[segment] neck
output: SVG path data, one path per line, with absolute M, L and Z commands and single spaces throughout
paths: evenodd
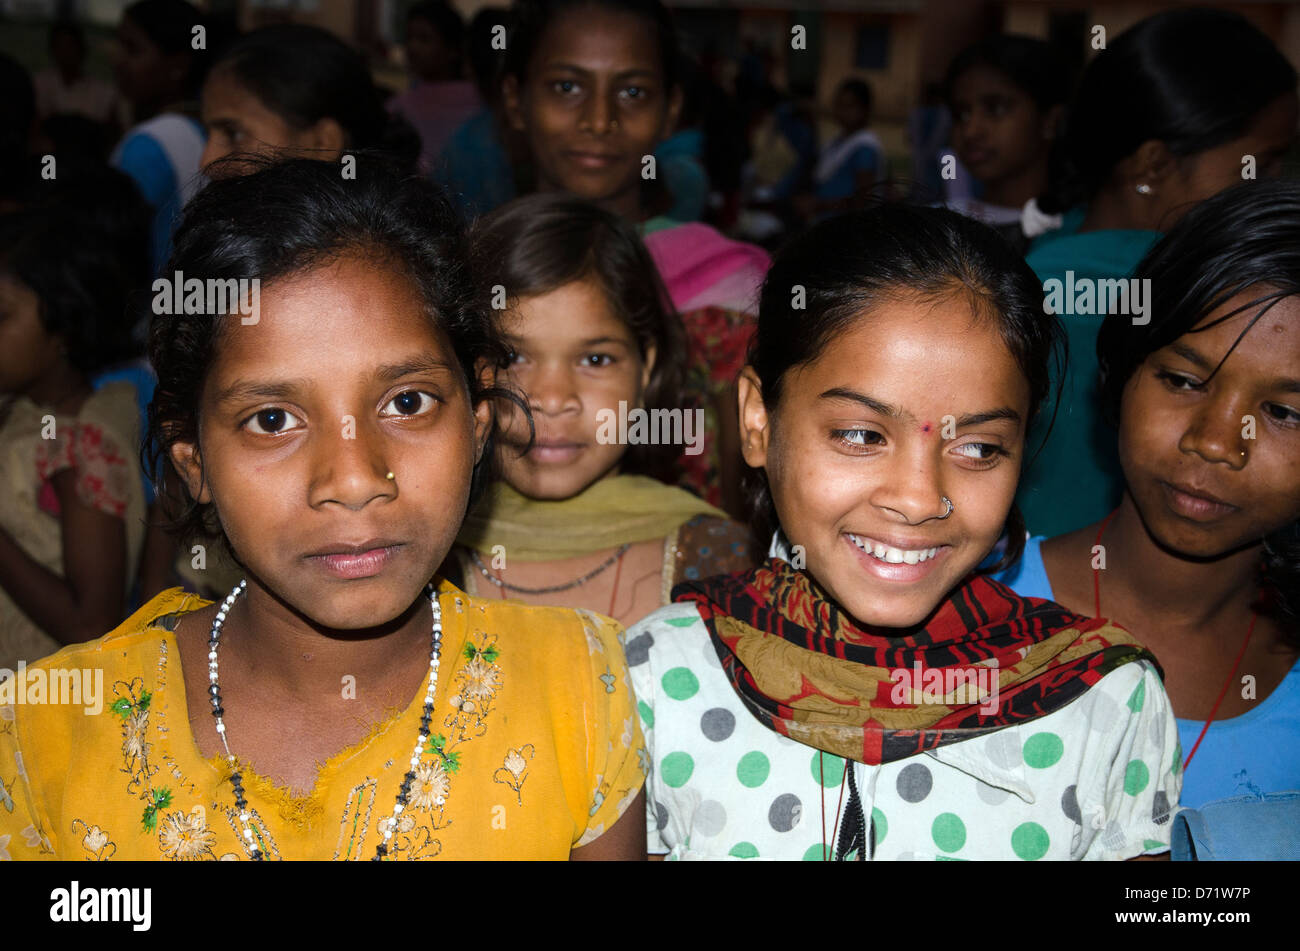
M 58 365 L 35 382 L 23 394 L 40 406 L 49 407 L 60 413 L 75 413 L 91 392 L 91 388 L 85 376 L 65 361 Z
M 377 684 L 392 680 L 395 666 L 403 664 L 417 652 L 426 658 L 432 630 L 432 612 L 427 598 L 422 591 L 409 608 L 393 620 L 373 628 L 350 630 L 335 629 L 316 623 L 274 595 L 250 576 L 246 593 L 232 609 L 221 635 L 222 644 L 238 659 L 234 669 L 241 672 L 253 671 L 260 682 L 273 684 L 275 689 L 312 703 L 339 693 L 343 675 L 352 675 L 358 684 Z
M 1029 200 L 1042 194 L 1047 188 L 1047 172 L 1045 163 L 1036 163 L 1021 171 L 994 182 L 986 182 L 983 200 L 993 205 L 1011 208 L 1022 208 Z
M 1213 559 L 1191 558 L 1165 548 L 1150 535 L 1130 495 L 1126 492 L 1119 509 L 1107 528 L 1102 542 L 1107 554 L 1107 570 L 1101 573 L 1102 612 L 1105 616 L 1108 588 L 1113 603 L 1117 594 L 1125 603 L 1140 604 L 1193 631 L 1204 631 L 1207 636 L 1216 636 L 1216 620 L 1232 614 L 1249 615 L 1257 592 L 1256 575 L 1260 559 L 1260 545 L 1252 545 Z
M 1086 215 L 1079 229 L 1079 233 L 1100 230 L 1155 230 L 1160 216 L 1155 204 L 1150 198 L 1139 195 L 1134 191 L 1120 186 L 1109 186 L 1101 190 L 1089 200 Z

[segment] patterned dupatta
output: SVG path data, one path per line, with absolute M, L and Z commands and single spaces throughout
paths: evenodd
M 774 557 L 752 571 L 682 583 L 673 590 L 674 601 L 695 601 L 729 679 L 748 709 L 768 728 L 812 747 L 875 766 L 1045 716 L 1073 701 L 1112 670 L 1129 662 L 1156 659 L 1127 632 L 1103 619 L 1083 618 L 1046 599 L 1024 598 L 990 578 L 972 574 L 920 627 L 905 631 L 864 628 L 855 622 L 805 573 Z

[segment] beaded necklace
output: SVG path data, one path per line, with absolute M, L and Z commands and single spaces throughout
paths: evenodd
M 248 807 L 237 762 L 228 745 L 218 678 L 218 652 L 219 636 L 229 611 L 239 596 L 247 588 L 244 578 L 229 594 L 219 609 L 212 626 L 209 643 L 209 692 L 216 729 L 232 771 L 231 779 L 246 849 L 252 860 L 260 861 L 265 858 L 250 823 Z M 403 779 L 391 817 L 383 823 L 383 840 L 377 846 L 373 861 L 379 861 L 388 855 L 388 845 L 397 827 L 400 815 L 409 802 L 410 788 L 416 777 L 415 771 L 428 741 L 440 659 L 442 635 L 441 610 L 435 589 L 431 584 L 425 591 L 432 605 L 433 619 L 429 682 L 422 713 L 418 740 L 410 760 L 410 768 Z M 445 797 L 437 797 L 436 805 L 444 805 Z

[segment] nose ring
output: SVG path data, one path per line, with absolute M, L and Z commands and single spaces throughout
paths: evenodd
M 947 509 L 945 513 L 937 518 L 941 519 L 941 520 L 949 517 L 955 509 L 953 502 L 945 496 L 941 500 L 946 503 Z

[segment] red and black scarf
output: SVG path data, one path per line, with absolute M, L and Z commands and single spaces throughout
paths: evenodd
M 923 626 L 905 631 L 866 628 L 853 621 L 807 574 L 773 557 L 755 570 L 682 583 L 673 590 L 674 601 L 695 601 L 728 677 L 749 710 L 768 728 L 813 747 L 874 766 L 1044 716 L 1070 703 L 1115 668 L 1140 659 L 1156 663 L 1154 656 L 1125 631 L 1103 619 L 1083 618 L 1046 599 L 1024 598 L 993 579 L 974 574 L 939 605 Z

